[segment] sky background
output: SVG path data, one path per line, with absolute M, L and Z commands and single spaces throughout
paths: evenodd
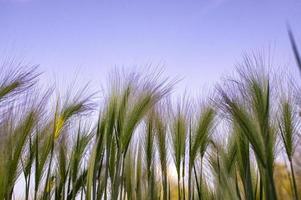
M 113 67 L 122 67 L 126 69 L 142 68 L 148 65 L 164 67 L 166 76 L 184 78 L 177 86 L 178 91 L 183 92 L 185 87 L 190 91 L 197 93 L 217 83 L 222 76 L 233 73 L 236 64 L 241 60 L 244 53 L 260 50 L 270 51 L 277 66 L 282 66 L 286 69 L 294 70 L 295 65 L 288 40 L 286 29 L 286 22 L 290 23 L 295 33 L 296 38 L 301 47 L 301 0 L 194 0 L 100 0 L 96 1 L 16 0 L 0 0 L 0 60 L 10 56 L 23 60 L 27 63 L 40 64 L 40 71 L 44 72 L 41 80 L 47 83 L 56 80 L 64 85 L 73 81 L 77 73 L 82 84 L 90 79 L 92 86 L 99 89 Z

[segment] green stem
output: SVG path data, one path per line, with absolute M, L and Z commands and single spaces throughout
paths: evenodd
M 180 172 L 178 172 L 178 186 L 177 184 L 178 188 L 178 199 L 180 200 L 181 198 L 181 194 L 180 181 Z
M 47 199 L 48 195 L 47 188 L 50 174 L 51 170 L 53 156 L 54 148 L 54 139 L 52 135 L 51 138 L 52 136 L 51 143 L 51 151 L 49 164 L 47 173 L 46 178 L 46 180 L 44 190 L 43 199 Z
M 202 188 L 200 188 L 198 179 L 195 166 L 193 166 L 195 179 L 196 180 L 197 190 L 198 195 L 199 199 L 200 200 L 202 199 L 201 195 L 201 191 L 199 190 Z M 201 172 L 202 174 L 202 169 Z
M 182 170 L 182 180 L 183 194 L 183 199 L 185 200 L 185 178 L 184 180 L 185 176 L 185 158 L 183 159 Z
M 267 167 L 265 170 L 265 175 L 266 175 L 265 179 L 266 199 L 273 200 L 277 200 L 277 198 L 275 186 L 273 176 L 272 168 Z
M 299 199 L 298 194 L 297 186 L 295 177 L 293 164 L 292 159 L 289 160 L 290 164 L 290 167 L 292 176 L 293 186 L 294 190 L 295 198 L 297 200 Z

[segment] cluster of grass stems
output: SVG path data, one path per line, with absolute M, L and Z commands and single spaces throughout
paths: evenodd
M 0 84 L 0 199 L 7 200 L 16 198 L 16 190 L 22 191 L 22 199 L 88 199 L 136 200 L 147 199 L 232 199 L 257 199 L 274 200 L 280 197 L 274 174 L 277 156 L 285 154 L 285 158 L 277 162 L 286 163 L 290 177 L 290 198 L 299 199 L 297 183 L 293 160 L 300 129 L 296 95 L 292 94 L 292 86 L 285 90 L 279 89 L 285 84 L 274 81 L 271 74 L 265 72 L 269 61 L 255 54 L 244 58 L 236 76 L 217 86 L 213 95 L 200 103 L 187 97 L 181 99 L 176 103 L 169 100 L 175 81 L 168 79 L 162 79 L 160 73 L 141 74 L 137 73 L 128 74 L 115 72 L 111 78 L 101 103 L 93 101 L 93 95 L 85 95 L 86 87 L 74 95 L 57 96 L 53 101 L 53 88 L 43 92 L 38 91 L 37 83 L 39 76 L 35 67 L 28 68 L 21 65 L 15 68 L 16 62 L 4 63 L 10 70 L 2 70 Z M 301 70 L 301 63 L 296 44 L 290 31 L 290 37 L 297 62 Z

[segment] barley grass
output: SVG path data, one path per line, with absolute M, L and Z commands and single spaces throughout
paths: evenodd
M 266 69 L 270 64 L 263 54 L 252 54 L 245 57 L 237 69 L 236 74 L 220 83 L 215 89 L 211 97 L 199 104 L 192 98 L 185 97 L 176 102 L 171 96 L 176 81 L 163 77 L 161 73 L 152 72 L 136 73 L 127 73 L 116 70 L 110 77 L 101 101 L 93 99 L 95 94 L 86 95 L 89 86 L 84 86 L 81 90 L 69 91 L 67 95 L 54 95 L 55 88 L 50 88 L 45 92 L 38 92 L 39 75 L 38 68 L 25 66 L 13 61 L 3 63 L 0 81 L 0 199 L 15 199 L 16 192 L 22 190 L 22 199 L 64 199 L 68 200 L 79 199 L 93 200 L 98 199 L 128 200 L 153 199 L 230 199 L 262 200 L 291 199 L 299 199 L 299 173 L 294 161 L 298 149 L 300 134 L 297 91 L 288 91 L 277 90 L 284 84 L 292 84 L 288 79 L 280 83 L 270 78 L 281 76 Z M 292 32 L 289 28 L 289 37 L 297 64 L 300 69 L 300 55 Z M 288 186 L 279 187 L 277 174 L 286 174 Z M 23 188 L 15 187 L 20 182 Z

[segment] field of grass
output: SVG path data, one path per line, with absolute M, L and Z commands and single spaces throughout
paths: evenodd
M 165 78 L 159 73 L 114 73 L 109 82 L 101 102 L 95 102 L 93 94 L 85 95 L 85 87 L 78 92 L 70 91 L 69 95 L 61 96 L 55 94 L 53 87 L 43 92 L 39 91 L 37 84 L 39 77 L 38 69 L 33 67 L 25 67 L 14 62 L 7 62 L 3 64 L 0 81 L 0 199 L 68 199 L 111 199 L 115 200 L 132 199 L 138 200 L 143 199 L 227 199 L 231 200 L 240 199 L 299 199 L 300 195 L 301 166 L 297 161 L 300 157 L 297 147 L 300 136 L 300 119 L 298 107 L 300 103 L 298 87 L 288 80 L 277 81 L 281 75 L 266 71 L 270 61 L 262 55 L 253 54 L 244 58 L 235 75 L 221 83 L 210 96 L 201 100 L 184 97 L 177 101 L 170 98 L 176 80 Z M 301 68 L 301 60 L 291 32 L 290 37 L 297 64 Z M 16 190 L 22 191 L 22 196 L 16 196 Z

